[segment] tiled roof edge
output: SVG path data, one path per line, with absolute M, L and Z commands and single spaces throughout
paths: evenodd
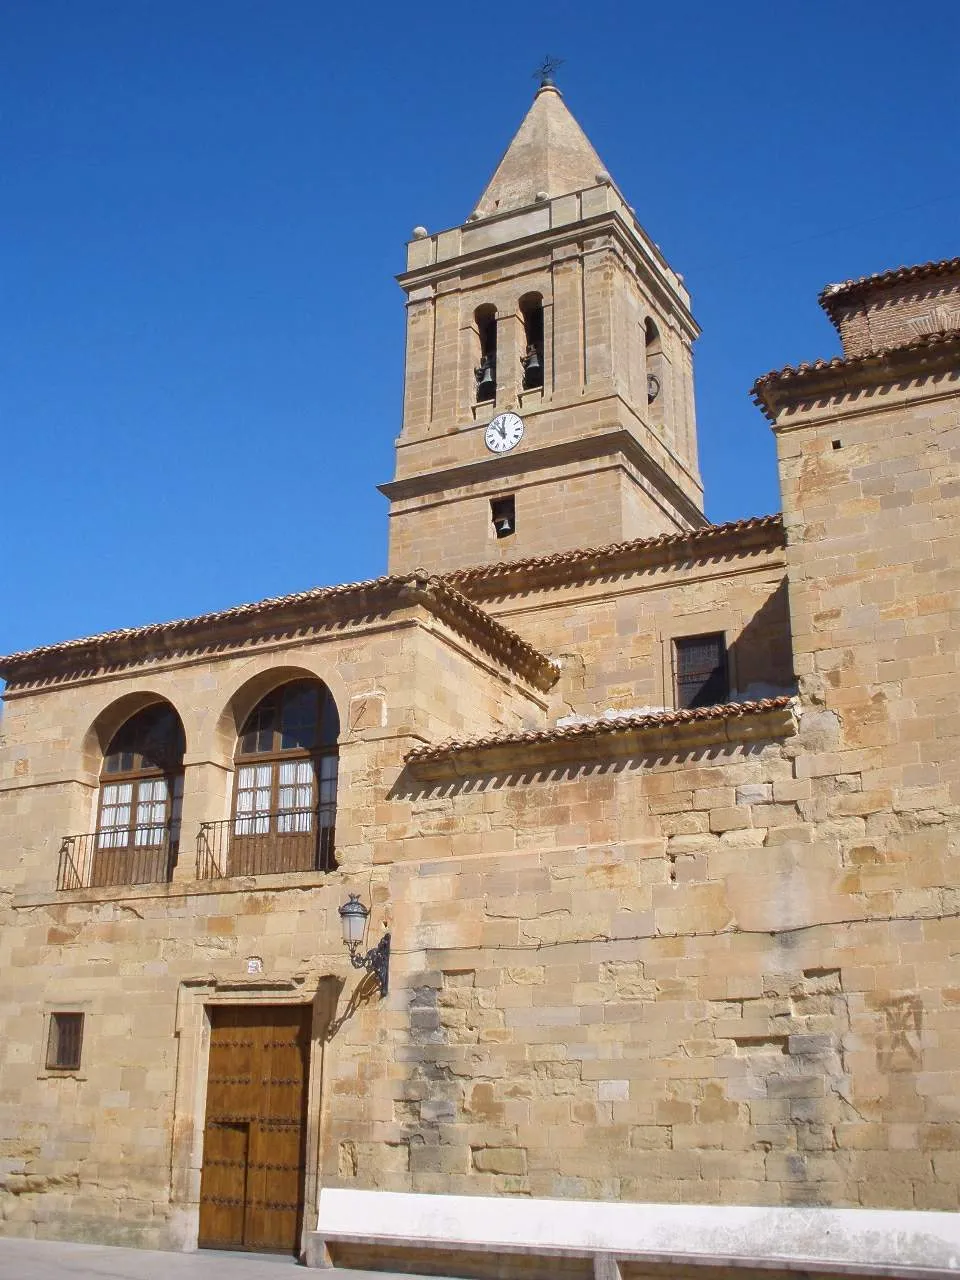
M 212 626 L 263 616 L 298 604 L 324 601 L 335 595 L 357 594 L 390 586 L 399 586 L 408 581 L 408 577 L 387 576 L 355 583 L 312 589 L 230 607 L 209 613 L 131 628 L 118 629 L 13 653 L 0 657 L 0 676 L 9 680 L 13 669 L 29 663 L 33 664 L 74 652 L 84 654 L 124 642 L 149 641 L 155 639 L 162 644 L 168 637 L 185 636 Z
M 827 285 L 818 296 L 818 302 L 832 319 L 836 308 L 874 289 L 942 275 L 960 272 L 960 256 L 949 259 L 931 261 L 911 266 L 904 266 Z
M 879 349 L 854 357 L 836 357 L 808 362 L 771 371 L 757 378 L 750 391 L 751 398 L 771 422 L 776 422 L 776 414 L 767 399 L 766 392 L 784 384 L 815 380 L 820 375 L 832 372 L 840 373 L 867 370 L 889 360 L 923 354 L 928 350 L 960 343 L 960 330 L 952 329 L 925 334 L 910 343 Z
M 595 569 L 598 573 L 607 570 L 613 561 L 626 560 L 667 559 L 687 549 L 704 554 L 713 542 L 721 542 L 757 532 L 770 533 L 772 542 L 781 543 L 783 535 L 783 521 L 780 512 L 714 525 L 707 525 L 683 532 L 555 553 L 551 555 L 467 567 L 444 574 L 444 580 L 454 586 L 468 589 L 492 580 L 498 580 L 514 575 L 532 575 L 567 569 Z
M 611 718 L 600 718 L 576 725 L 556 726 L 547 729 L 504 733 L 481 737 L 448 740 L 412 749 L 405 757 L 407 764 L 414 767 L 449 760 L 470 753 L 491 751 L 498 748 L 544 744 L 579 739 L 589 739 L 656 729 L 679 727 L 709 722 L 734 720 L 784 710 L 795 704 L 796 700 L 791 694 L 776 697 L 686 710 L 649 713 Z
M 0 676 L 11 683 L 52 670 L 79 669 L 82 664 L 99 664 L 113 652 L 129 651 L 133 657 L 173 649 L 219 626 L 279 616 L 298 607 L 344 602 L 372 595 L 383 598 L 409 591 L 445 621 L 469 635 L 485 650 L 542 689 L 549 688 L 557 679 L 557 668 L 553 662 L 438 576 L 419 571 L 288 594 L 201 615 L 134 628 L 120 629 L 0 657 Z
M 560 669 L 557 663 L 524 640 L 515 632 L 470 600 L 442 577 L 435 575 L 418 575 L 417 580 L 440 617 L 455 627 L 466 619 L 474 640 L 501 661 L 522 675 L 542 691 L 549 690 L 559 677 Z

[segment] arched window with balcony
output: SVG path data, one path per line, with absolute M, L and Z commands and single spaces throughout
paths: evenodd
M 495 401 L 497 386 L 497 318 L 495 306 L 486 304 L 477 308 L 474 314 L 478 345 L 478 363 L 475 368 L 476 390 L 476 403 Z
M 177 853 L 183 784 L 184 729 L 176 710 L 166 702 L 156 702 L 142 709 L 126 720 L 110 739 L 102 763 L 94 838 L 67 837 L 61 857 L 61 880 L 66 876 L 74 884 L 62 883 L 60 887 L 73 887 L 164 882 L 170 879 Z M 64 868 L 63 853 L 69 853 L 68 865 Z
M 284 683 L 261 699 L 245 719 L 238 738 L 235 759 L 235 784 L 226 874 L 241 875 L 333 869 L 337 788 L 339 719 L 335 703 L 327 687 L 317 679 L 300 679 Z
M 522 389 L 527 390 L 544 387 L 544 313 L 542 296 L 538 293 L 529 293 L 520 299 L 520 310 L 523 328 L 523 351 L 521 362 L 523 370 Z

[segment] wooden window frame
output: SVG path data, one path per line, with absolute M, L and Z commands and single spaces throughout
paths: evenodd
M 131 721 L 156 705 L 169 706 L 163 703 L 141 709 L 119 727 L 105 753 L 99 781 L 95 846 L 98 852 L 146 850 L 160 848 L 168 835 L 171 849 L 175 847 L 177 833 L 175 828 L 179 803 L 182 797 L 183 760 L 182 739 L 179 767 L 165 767 L 147 762 L 142 749 L 130 752 L 133 758 L 132 768 L 113 771 L 108 770 L 108 761 L 115 753 L 110 748 Z M 121 787 L 129 784 L 131 788 L 129 803 L 129 818 L 126 824 L 105 826 L 103 821 L 105 809 L 116 806 L 106 804 L 106 789 L 115 785 Z M 160 780 L 166 782 L 163 821 L 137 822 L 140 803 L 156 805 L 158 800 L 141 800 L 141 785 L 152 785 Z M 127 837 L 122 842 L 106 841 L 102 838 L 109 833 L 125 832 Z M 151 840 L 138 839 L 138 832 L 157 831 L 158 837 Z M 169 712 L 176 717 L 176 711 L 170 706 Z
M 58 1010 L 50 1012 L 48 1019 L 46 1051 L 45 1056 L 45 1071 L 53 1073 L 76 1073 L 81 1069 L 85 1024 L 85 1012 L 76 1010 Z M 62 1029 L 67 1020 L 71 1020 L 72 1025 L 76 1027 L 76 1051 L 74 1057 L 68 1062 L 60 1061 L 62 1046 Z
M 99 851 L 124 851 L 153 849 L 163 845 L 166 832 L 173 833 L 175 803 L 181 799 L 180 782 L 184 772 L 168 773 L 161 770 L 144 770 L 101 776 L 96 831 L 96 846 Z M 123 786 L 131 784 L 131 794 L 129 802 L 130 818 L 124 826 L 105 826 L 103 822 L 104 808 L 116 807 L 106 803 L 106 789 L 114 785 Z M 153 799 L 141 799 L 141 786 L 151 785 L 158 781 L 166 782 L 166 794 L 163 799 L 164 813 L 162 821 L 137 822 L 137 813 L 141 803 L 153 805 L 161 803 Z M 126 833 L 123 843 L 109 842 L 102 839 L 107 833 Z M 156 838 L 148 839 L 138 838 L 140 832 L 158 832 Z
M 249 712 L 239 732 L 234 758 L 234 777 L 229 828 L 231 844 L 249 842 L 286 843 L 291 849 L 296 842 L 314 841 L 318 858 L 333 858 L 337 805 L 339 716 L 328 688 L 318 679 L 287 681 L 262 697 Z M 293 686 L 308 685 L 316 687 L 318 693 L 316 717 L 313 728 L 315 744 L 312 748 L 282 746 L 284 696 Z M 292 786 L 294 792 L 304 784 L 295 779 L 291 784 L 281 781 L 281 766 L 309 762 L 311 766 L 311 801 L 308 811 L 301 806 L 281 808 L 280 793 L 282 788 Z M 270 798 L 267 810 L 256 803 L 257 783 L 256 773 L 253 787 L 241 787 L 242 769 L 270 768 Z M 269 698 L 279 698 L 279 706 L 275 723 L 269 731 L 250 728 L 251 722 Z M 248 733 L 269 732 L 272 738 L 269 749 L 244 752 L 243 741 Z M 287 827 L 281 826 L 284 815 L 297 815 L 309 812 L 309 826 L 296 819 Z M 240 811 L 238 804 L 241 792 L 254 793 L 253 807 Z M 324 741 L 324 726 L 330 714 L 329 706 L 335 717 L 330 723 L 331 732 Z M 324 783 L 332 786 L 333 800 L 323 801 Z M 325 779 L 323 761 L 332 761 L 333 765 Z M 266 829 L 259 829 L 258 819 L 266 819 Z M 249 829 L 240 829 L 245 822 Z

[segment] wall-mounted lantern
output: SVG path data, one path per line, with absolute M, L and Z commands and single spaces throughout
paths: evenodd
M 377 980 L 381 996 L 386 996 L 388 988 L 390 945 L 390 932 L 385 933 L 378 945 L 364 953 L 360 951 L 364 939 L 369 910 L 360 900 L 358 894 L 349 894 L 348 901 L 339 908 L 344 942 L 348 949 L 353 967 L 372 972 Z

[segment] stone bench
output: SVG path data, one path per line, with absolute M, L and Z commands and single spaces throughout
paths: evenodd
M 317 1231 L 308 1238 L 307 1265 L 498 1280 L 640 1280 L 697 1275 L 706 1280 L 773 1272 L 788 1275 L 899 1277 L 903 1280 L 936 1280 L 960 1276 L 960 1215 L 936 1212 L 810 1208 L 639 1204 L 477 1196 L 473 1197 L 324 1189 L 321 1193 Z

